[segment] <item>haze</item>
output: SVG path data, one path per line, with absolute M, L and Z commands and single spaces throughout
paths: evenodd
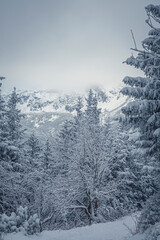
M 101 85 L 109 88 L 118 86 L 126 75 L 136 76 L 141 75 L 140 71 L 121 63 L 132 54 L 130 48 L 134 46 L 130 31 L 132 28 L 138 47 L 141 48 L 141 42 L 147 35 L 149 29 L 145 23 L 146 15 L 144 7 L 149 3 L 159 4 L 159 1 L 137 0 L 63 0 L 0 0 L 0 28 L 1 32 L 0 45 L 0 75 L 7 77 L 3 85 L 5 90 L 10 90 L 15 86 L 19 89 L 41 89 L 76 90 L 84 88 L 90 85 Z

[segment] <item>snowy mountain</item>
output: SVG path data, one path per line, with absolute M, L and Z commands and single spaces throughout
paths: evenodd
M 75 110 L 77 102 L 78 97 L 82 97 L 84 104 L 86 96 L 87 98 L 88 91 L 81 93 L 66 93 L 54 91 L 36 91 L 32 92 L 26 91 L 19 91 L 18 94 L 20 99 L 19 108 L 24 115 L 25 113 L 25 117 L 23 121 L 23 125 L 27 130 L 28 134 L 30 134 L 34 131 L 37 136 L 41 137 L 46 138 L 58 131 L 63 123 L 67 119 L 72 119 L 75 114 Z M 101 108 L 102 113 L 101 120 L 104 122 L 107 117 L 112 116 L 116 116 L 120 114 L 121 107 L 125 105 L 128 101 L 128 99 L 120 93 L 120 88 L 115 89 L 107 90 L 97 87 L 93 89 L 98 98 L 99 103 L 98 107 Z M 8 96 L 6 94 L 6 99 Z

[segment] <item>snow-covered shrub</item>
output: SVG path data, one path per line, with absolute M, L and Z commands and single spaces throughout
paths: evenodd
M 16 218 L 17 228 L 20 228 L 23 222 L 24 224 L 25 220 L 26 222 L 28 218 L 27 210 L 27 207 L 23 208 L 21 205 L 17 210 L 16 214 Z
M 35 233 L 39 232 L 40 227 L 39 224 L 40 221 L 37 214 L 35 214 L 31 216 L 30 217 L 24 224 L 24 226 L 28 234 L 31 235 Z
M 0 232 L 10 232 L 17 231 L 17 223 L 16 214 L 12 212 L 11 216 L 8 216 L 5 214 L 0 215 Z
M 8 216 L 5 214 L 0 215 L 0 232 L 10 233 L 13 232 L 22 232 L 29 235 L 39 232 L 39 220 L 37 214 L 36 214 L 29 216 L 28 215 L 27 211 L 27 207 L 23 208 L 21 205 L 17 210 L 16 213 L 12 212 L 10 216 Z

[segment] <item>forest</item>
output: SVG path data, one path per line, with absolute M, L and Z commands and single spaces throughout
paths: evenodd
M 21 122 L 26 116 L 19 110 L 18 105 L 20 98 L 15 88 L 6 100 L 3 96 L 3 82 L 8 80 L 1 76 L 0 110 L 0 233 L 22 232 L 26 235 L 37 234 L 45 230 L 64 230 L 112 221 L 136 212 L 140 213 L 137 222 L 136 234 L 144 232 L 145 240 L 158 240 L 160 236 L 160 27 L 160 6 L 150 4 L 145 8 L 147 16 L 146 24 L 151 28 L 148 35 L 142 42 L 142 50 L 137 49 L 136 44 L 134 49 L 135 55 L 128 58 L 124 63 L 139 69 L 144 73 L 145 77 L 125 77 L 122 82 L 126 85 L 121 89 L 121 93 L 129 98 L 128 104 L 122 107 L 120 115 L 113 118 L 107 117 L 105 122 L 101 121 L 101 110 L 98 106 L 99 98 L 91 88 L 85 100 L 79 97 L 76 104 L 75 113 L 72 119 L 64 121 L 59 131 L 52 137 L 42 142 L 34 132 L 28 137 L 26 131 Z

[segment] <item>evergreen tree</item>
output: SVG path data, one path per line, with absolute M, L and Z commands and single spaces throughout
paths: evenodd
M 25 170 L 25 163 L 24 158 L 22 162 L 23 151 L 23 147 L 22 140 L 23 131 L 20 123 L 22 116 L 19 110 L 17 109 L 18 99 L 15 88 L 10 96 L 8 102 L 5 106 L 2 100 L 1 102 L 1 116 L 3 116 L 1 123 L 1 129 L 2 133 L 1 138 L 3 144 L 1 146 L 1 160 L 0 165 L 1 185 L 2 192 L 1 197 L 2 207 L 1 211 L 9 212 L 16 209 L 16 208 L 20 203 L 23 190 L 20 186 L 20 182 L 22 181 L 23 173 Z
M 40 218 L 40 214 L 38 211 L 39 205 L 38 205 L 41 200 L 40 194 L 40 190 L 42 185 L 42 154 L 41 150 L 42 148 L 38 139 L 35 135 L 36 134 L 32 133 L 25 145 L 25 157 L 27 164 L 28 162 L 26 169 L 26 173 L 23 179 L 22 184 L 25 190 L 23 201 L 23 205 L 28 207 L 30 212 L 34 213 L 32 214 L 38 213 L 38 214 Z
M 86 113 L 86 117 L 89 124 L 98 124 L 100 119 L 99 120 L 99 116 L 101 112 L 101 110 L 97 108 L 98 103 L 96 95 L 94 95 L 92 89 L 90 89 L 88 96 L 88 98 L 86 100 L 87 104 L 87 108 L 85 112 Z
M 2 96 L 2 92 L 1 88 L 2 86 L 2 82 L 1 82 L 4 78 L 5 77 L 0 77 L 0 154 L 1 158 L 3 157 L 4 149 L 4 141 L 6 137 L 6 114 L 5 116 L 6 112 L 6 105 L 4 100 Z
M 108 163 L 109 173 L 106 177 L 106 182 L 111 180 L 117 183 L 117 189 L 115 193 L 107 202 L 109 217 L 113 219 L 142 208 L 144 202 L 153 192 L 153 181 L 151 181 L 151 174 L 146 177 L 146 172 L 143 165 L 142 156 L 138 152 L 134 140 L 133 135 L 136 133 L 129 132 L 123 124 L 113 120 L 106 124 L 106 139 L 109 149 L 108 147 L 107 155 L 109 159 Z M 139 158 L 141 158 L 141 162 L 139 162 Z
M 47 171 L 50 167 L 51 169 L 52 160 L 53 162 L 53 157 L 51 151 L 51 147 L 49 141 L 50 140 L 47 140 L 44 147 L 43 156 L 43 164 L 42 162 L 43 166 L 42 164 L 44 170 L 45 170 Z
M 5 203 L 4 192 L 3 192 L 7 181 L 6 180 L 6 175 L 5 167 L 6 169 L 5 159 L 7 159 L 6 148 L 6 134 L 7 136 L 6 127 L 6 108 L 5 110 L 6 106 L 4 100 L 2 96 L 2 92 L 1 87 L 2 87 L 2 83 L 1 81 L 5 78 L 1 77 L 0 78 L 0 179 L 3 181 L 0 181 L 0 213 L 4 212 L 5 210 Z
M 40 144 L 38 138 L 34 135 L 36 134 L 32 133 L 27 142 L 28 155 L 29 159 L 31 165 L 33 166 L 38 164 L 38 165 L 42 164 L 40 162 L 41 149 Z
M 22 130 L 21 121 L 22 117 L 24 117 L 24 115 L 22 115 L 20 110 L 18 110 L 17 105 L 18 104 L 20 100 L 16 92 L 16 88 L 15 87 L 12 93 L 9 98 L 7 105 L 7 113 L 8 131 L 8 139 L 13 142 L 17 142 L 18 139 L 19 141 L 23 138 L 22 137 L 24 130 Z
M 83 114 L 82 110 L 83 106 L 82 98 L 78 97 L 78 101 L 76 107 L 76 111 L 77 115 L 76 119 L 78 120 L 81 119 L 81 118 Z
M 158 218 L 153 218 L 153 214 L 157 215 L 156 211 L 159 209 L 158 205 L 154 207 L 155 202 L 159 202 L 160 197 L 160 186 L 159 188 L 160 175 L 159 171 L 160 167 L 160 105 L 160 28 L 157 27 L 160 23 L 160 6 L 150 4 L 145 8 L 148 17 L 146 21 L 150 28 L 149 35 L 142 43 L 143 50 L 133 49 L 139 53 L 136 57 L 132 56 L 125 61 L 128 65 L 133 66 L 142 70 L 146 76 L 146 78 L 138 77 L 135 78 L 131 77 L 125 77 L 123 81 L 129 86 L 122 89 L 122 93 L 135 99 L 132 101 L 125 107 L 122 110 L 126 117 L 129 122 L 135 126 L 139 128 L 141 134 L 139 141 L 139 146 L 144 147 L 150 161 L 150 166 L 155 167 L 156 173 L 156 181 L 155 179 L 156 189 L 157 193 L 153 196 L 158 200 L 154 202 L 152 197 L 148 204 L 152 207 L 147 207 L 151 210 L 146 212 L 147 214 L 142 213 L 141 224 L 143 227 L 143 220 L 146 223 L 146 228 L 150 224 L 154 225 L 156 221 L 160 221 L 160 214 Z M 152 24 L 152 20 L 156 23 L 155 26 Z M 148 155 L 152 154 L 152 158 Z M 144 212 L 146 211 L 144 208 Z
M 64 123 L 62 128 L 59 133 L 57 141 L 58 142 L 57 146 L 59 162 L 59 168 L 60 174 L 67 174 L 68 168 L 70 163 L 70 159 L 72 158 L 74 144 L 76 137 L 76 127 L 74 121 L 68 120 L 67 119 Z

